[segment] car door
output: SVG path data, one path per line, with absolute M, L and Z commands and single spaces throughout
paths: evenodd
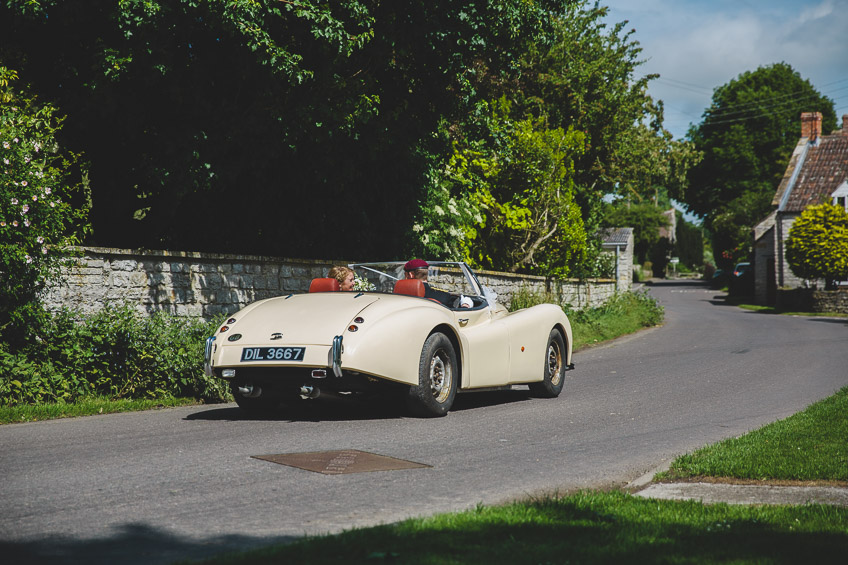
M 466 388 L 479 388 L 505 385 L 510 379 L 510 370 L 509 333 L 506 325 L 500 317 L 494 317 L 491 307 L 485 307 L 478 310 L 459 310 L 454 312 L 457 324 L 467 346 L 466 357 L 466 368 L 469 374 Z

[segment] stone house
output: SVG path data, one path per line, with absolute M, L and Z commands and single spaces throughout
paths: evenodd
M 822 113 L 801 113 L 802 134 L 793 152 L 786 170 L 772 201 L 773 211 L 753 229 L 754 294 L 756 303 L 772 305 L 776 303 L 778 289 L 803 287 L 805 282 L 793 274 L 785 258 L 785 243 L 794 220 L 809 206 L 830 202 L 848 207 L 848 115 L 842 115 L 842 128 L 829 135 L 822 135 Z
M 609 228 L 602 233 L 602 249 L 604 253 L 614 254 L 615 274 L 614 273 L 615 285 L 616 292 L 625 292 L 630 290 L 632 286 L 633 276 L 634 234 L 634 229 L 630 227 L 622 228 Z

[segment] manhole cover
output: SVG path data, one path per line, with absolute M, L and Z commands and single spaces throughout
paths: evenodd
M 324 474 L 332 475 L 419 468 L 428 468 L 432 466 L 357 450 L 337 450 L 332 451 L 253 456 L 253 458 Z

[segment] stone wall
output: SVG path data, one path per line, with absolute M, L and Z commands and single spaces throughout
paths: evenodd
M 135 305 L 140 312 L 149 313 L 163 311 L 181 316 L 210 318 L 235 311 L 254 301 L 284 294 L 307 292 L 312 279 L 325 276 L 331 265 L 349 263 L 349 261 L 311 260 L 260 256 L 84 247 L 78 250 L 81 254 L 71 267 L 65 269 L 59 282 L 48 290 L 45 302 L 50 309 L 65 307 L 87 311 L 97 310 L 107 305 L 127 302 Z M 484 271 L 478 271 L 480 283 L 493 289 L 498 295 L 498 301 L 508 306 L 514 294 L 522 289 L 529 293 L 552 294 L 577 309 L 601 304 L 615 294 L 615 280 L 575 281 L 558 282 L 539 277 Z
M 781 310 L 788 311 L 832 313 L 843 313 L 848 314 L 848 289 L 828 290 L 817 290 L 802 288 L 782 289 L 778 291 L 778 298 L 777 305 Z

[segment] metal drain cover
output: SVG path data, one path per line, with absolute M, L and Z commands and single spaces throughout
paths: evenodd
M 337 450 L 331 451 L 270 455 L 253 456 L 253 458 L 324 474 L 331 475 L 420 468 L 430 468 L 430 465 L 423 464 L 357 450 Z

